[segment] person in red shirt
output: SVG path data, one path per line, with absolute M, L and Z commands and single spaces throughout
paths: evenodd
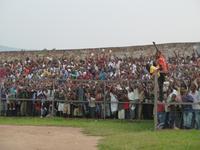
M 168 65 L 164 56 L 160 51 L 157 51 L 156 54 L 156 61 L 158 70 L 160 74 L 159 78 L 158 76 L 159 93 L 159 100 L 162 101 L 164 100 L 163 87 L 165 81 L 165 77 L 168 72 Z
M 162 129 L 165 128 L 165 121 L 166 117 L 165 108 L 165 104 L 163 102 L 159 101 L 158 100 L 157 107 L 157 111 L 158 123 L 157 127 L 158 129 Z

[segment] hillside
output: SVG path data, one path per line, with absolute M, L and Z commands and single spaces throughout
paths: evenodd
M 124 55 L 129 56 L 136 57 L 140 57 L 141 55 L 146 56 L 150 56 L 154 55 L 156 51 L 154 46 L 152 45 L 140 45 L 142 46 L 137 46 L 117 47 L 98 48 L 80 49 L 75 49 L 71 50 L 65 49 L 43 50 L 39 50 L 23 51 L 25 50 L 16 51 L 16 49 L 11 51 L 0 51 L 0 59 L 3 60 L 19 59 L 23 59 L 27 57 L 32 57 L 41 56 L 39 57 L 48 56 L 60 57 L 64 56 L 66 57 L 77 56 L 83 58 L 87 55 L 93 53 L 98 53 L 102 52 L 102 50 L 108 53 L 111 52 L 115 55 L 119 57 L 123 57 Z M 191 55 L 194 51 L 199 53 L 200 55 L 200 42 L 195 42 L 191 43 L 171 43 L 159 44 L 157 45 L 159 49 L 160 50 L 164 53 L 166 57 L 169 57 L 174 56 L 174 51 L 181 54 L 182 55 Z

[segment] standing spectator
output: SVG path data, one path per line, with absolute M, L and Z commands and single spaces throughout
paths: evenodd
M 35 101 L 37 97 L 37 93 L 36 89 L 32 89 L 32 116 L 36 116 L 37 115 L 36 111 L 36 107 L 35 107 L 37 102 Z
M 136 101 L 135 97 L 134 92 L 132 87 L 131 87 L 129 88 L 128 89 L 128 99 L 130 102 L 130 119 L 134 119 L 136 115 L 135 116 L 136 112 L 136 104 L 133 103 L 136 102 L 135 99 Z
M 139 94 L 139 98 L 138 111 L 138 119 L 142 119 L 143 118 L 142 113 L 143 109 L 143 105 L 142 104 L 144 100 L 144 90 L 143 86 L 140 86 L 138 89 Z
M 46 90 L 45 90 L 41 88 L 38 92 L 37 95 L 38 99 L 42 100 L 41 101 L 41 106 L 40 117 L 42 118 L 46 116 L 47 114 L 46 101 L 45 103 L 46 97 Z
M 110 96 L 110 93 L 108 87 L 107 88 L 105 92 L 105 114 L 106 112 L 105 116 L 109 118 L 111 117 L 110 103 L 110 98 L 111 100 Z
M 165 126 L 166 113 L 165 112 L 165 105 L 163 101 L 162 103 L 159 99 L 157 106 L 157 111 L 158 123 L 157 128 L 159 129 L 163 129 Z
M 80 103 L 78 105 L 79 109 L 81 112 L 80 113 L 84 115 L 86 114 L 86 108 L 85 110 L 86 107 L 84 102 L 85 98 L 85 90 L 83 84 L 78 84 L 77 92 L 76 96 L 77 94 L 77 98 Z
M 97 118 L 102 118 L 102 113 L 103 115 L 102 108 L 103 103 L 102 105 L 103 99 L 103 95 L 101 90 L 97 87 L 96 86 L 97 89 L 96 90 L 95 99 L 97 103 L 96 104 L 96 114 Z
M 26 99 L 28 97 L 27 92 L 25 88 L 26 87 L 21 87 L 19 90 L 19 91 L 18 95 L 19 93 L 18 98 L 21 99 L 20 102 L 21 100 L 20 105 L 20 115 L 22 116 L 26 116 L 27 114 L 27 101 L 23 99 Z
M 176 128 L 180 127 L 179 124 L 181 116 L 179 115 L 180 111 L 179 113 L 179 108 L 177 107 L 180 107 L 174 104 L 172 104 L 168 106 L 169 114 L 169 120 L 168 124 L 169 122 L 169 127 L 174 129 L 178 129 Z M 167 102 L 170 103 L 174 103 L 178 102 L 177 99 L 177 97 L 176 92 L 173 92 L 172 95 L 169 96 Z
M 89 103 L 89 110 L 90 118 L 95 118 L 95 107 L 96 107 L 94 95 L 91 95 L 90 92 L 87 92 L 86 94 L 86 98 Z
M 123 94 L 124 92 L 123 97 L 124 101 L 123 106 L 124 111 L 125 109 L 125 119 L 129 119 L 130 117 L 130 111 L 129 106 L 130 104 L 129 103 L 128 94 L 126 90 L 124 90 Z
M 191 95 L 194 101 L 194 103 L 197 103 L 193 105 L 194 115 L 194 119 L 195 117 L 194 122 L 195 120 L 194 124 L 195 122 L 195 127 L 196 129 L 200 129 L 200 99 L 199 94 L 197 90 L 197 88 L 195 84 L 192 84 L 191 86 L 191 90 L 189 94 Z
M 119 102 L 118 107 L 118 119 L 124 119 L 125 117 L 125 111 L 123 106 L 124 104 L 123 105 L 124 101 L 123 90 L 119 90 L 118 93 L 118 98 Z
M 1 95 L 1 105 L 2 103 L 1 115 L 6 116 L 7 114 L 7 104 L 6 91 L 3 89 L 2 88 Z
M 110 92 L 111 102 L 111 112 L 112 118 L 115 118 L 116 120 L 117 116 L 118 106 L 118 101 L 117 97 L 114 93 L 114 91 L 112 88 Z
M 181 90 L 181 94 L 182 100 L 183 102 L 188 103 L 187 105 L 184 105 L 182 106 L 183 110 L 183 128 L 186 129 L 190 129 L 192 128 L 192 124 L 193 114 L 192 104 L 191 105 L 188 104 L 192 103 L 193 103 L 193 101 L 194 101 L 192 96 L 190 95 L 189 94 L 187 89 L 183 88 Z

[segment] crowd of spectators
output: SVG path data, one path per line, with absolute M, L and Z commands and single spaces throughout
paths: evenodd
M 153 119 L 154 83 L 152 79 L 153 77 L 149 72 L 147 65 L 155 62 L 154 55 L 146 57 L 142 56 L 135 58 L 131 56 L 117 56 L 110 50 L 103 50 L 99 52 L 92 52 L 83 58 L 76 56 L 68 58 L 66 54 L 59 58 L 49 55 L 41 57 L 37 56 L 24 58 L 18 58 L 8 61 L 1 60 L 0 64 L 1 72 L 1 101 L 0 105 L 1 115 L 10 116 L 38 116 L 43 117 L 53 115 L 68 117 L 110 118 L 127 119 Z M 193 126 L 200 129 L 200 104 L 192 105 L 169 105 L 168 102 L 173 102 L 200 103 L 200 60 L 199 54 L 194 52 L 189 56 L 180 55 L 175 52 L 173 57 L 167 58 L 170 67 L 164 87 L 164 101 L 158 103 L 158 112 L 159 126 L 168 126 L 174 128 L 190 128 Z

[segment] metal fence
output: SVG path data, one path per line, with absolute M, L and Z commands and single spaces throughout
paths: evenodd
M 51 117 L 55 116 L 62 117 L 67 117 L 72 118 L 76 117 L 81 118 L 110 119 L 125 119 L 129 120 L 142 119 L 154 120 L 155 131 L 159 128 L 187 128 L 187 126 L 191 128 L 199 128 L 197 123 L 196 116 L 199 112 L 191 111 L 186 111 L 182 108 L 185 106 L 199 105 L 199 103 L 169 103 L 161 104 L 165 107 L 175 106 L 173 110 L 165 111 L 158 111 L 157 92 L 158 94 L 157 80 L 156 76 L 153 84 L 151 80 L 131 80 L 108 81 L 102 80 L 38 80 L 36 81 L 30 80 L 29 83 L 30 86 L 24 85 L 28 83 L 25 81 L 21 92 L 16 95 L 9 95 L 6 97 L 2 97 L 2 89 L 6 87 L 1 87 L 0 112 L 0 116 L 28 116 Z M 109 91 L 111 87 L 119 88 L 118 92 L 122 91 L 122 93 L 127 91 L 126 87 L 134 86 L 138 86 L 142 85 L 154 95 L 154 97 L 149 96 L 142 99 L 137 99 L 133 101 L 126 101 L 122 98 L 118 101 L 111 101 Z M 43 90 L 47 90 L 48 97 L 44 97 L 41 95 L 36 95 L 34 98 L 34 94 L 30 95 L 23 91 L 23 90 L 27 91 L 27 89 L 34 93 L 34 89 L 31 91 L 31 88 L 35 87 L 35 83 L 39 87 L 36 87 L 37 91 Z M 89 101 L 85 95 L 88 91 L 89 94 L 93 90 L 93 101 Z M 96 97 L 100 93 L 101 97 L 98 101 Z M 63 95 L 58 93 L 62 90 Z M 189 116 L 189 122 L 186 120 L 188 117 L 185 116 Z M 81 91 L 83 89 L 86 91 Z M 73 95 L 74 92 L 76 96 Z
M 93 105 L 90 105 L 88 101 L 81 101 L 75 100 L 77 101 L 63 100 L 54 100 L 34 99 L 36 100 L 28 99 L 10 99 L 7 101 L 1 101 L 1 114 L 3 116 L 35 116 L 46 117 L 50 116 L 67 117 L 72 117 L 70 118 L 76 117 L 85 118 L 108 119 L 110 118 L 115 119 L 153 119 L 153 103 L 143 102 L 145 103 L 133 102 L 115 102 L 94 101 Z M 112 111 L 112 107 L 117 107 L 116 111 Z M 133 114 L 130 113 L 135 113 Z
M 36 96 L 34 98 L 33 94 L 29 95 L 25 92 L 22 91 L 16 95 L 12 95 L 4 98 L 1 95 L 1 115 L 6 116 L 39 116 L 43 117 L 48 116 L 53 116 L 76 117 L 97 118 L 104 119 L 108 118 L 131 119 L 153 119 L 153 99 L 149 98 L 144 101 L 137 100 L 131 101 L 125 101 L 122 97 L 122 100 L 116 102 L 110 101 L 109 91 L 111 87 L 121 88 L 116 92 L 125 90 L 127 91 L 126 87 L 130 86 L 134 86 L 143 84 L 152 86 L 152 82 L 148 81 L 140 80 L 120 80 L 116 81 L 112 80 L 108 81 L 104 80 L 57 80 L 54 79 L 50 80 L 37 80 L 35 81 L 31 80 L 27 82 L 32 86 L 27 86 L 24 81 L 24 86 L 23 90 L 25 90 L 33 88 L 37 85 L 37 92 L 40 88 L 48 91 L 48 97 Z M 88 101 L 85 95 L 87 92 L 92 93 L 95 100 L 91 101 Z M 64 97 L 63 97 L 56 92 L 61 90 Z M 101 95 L 99 99 L 96 98 L 99 93 Z M 144 106 L 144 112 L 141 111 Z M 147 110 L 150 112 L 145 112 Z M 77 94 L 74 96 L 73 94 Z

